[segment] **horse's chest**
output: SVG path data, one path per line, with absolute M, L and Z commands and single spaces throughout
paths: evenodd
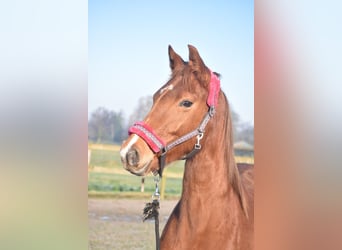
M 214 221 L 203 223 L 197 222 L 199 223 L 191 222 L 190 220 L 186 220 L 182 221 L 171 217 L 172 221 L 171 220 L 168 227 L 164 233 L 162 243 L 162 249 L 165 250 L 172 249 L 187 250 L 192 249 L 196 250 L 219 249 L 238 249 L 231 247 L 236 243 L 228 241 L 236 241 L 231 234 L 232 233 L 228 226 L 223 222 L 218 220 Z

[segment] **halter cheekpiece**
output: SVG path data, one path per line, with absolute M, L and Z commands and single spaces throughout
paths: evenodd
M 209 86 L 209 92 L 207 100 L 207 104 L 209 108 L 202 121 L 198 127 L 194 130 L 190 132 L 170 143 L 166 144 L 153 130 L 150 126 L 142 121 L 136 123 L 129 128 L 129 134 L 135 134 L 142 138 L 149 146 L 154 153 L 159 154 L 159 163 L 160 167 L 159 171 L 159 175 L 162 176 L 162 172 L 165 165 L 165 160 L 167 152 L 174 147 L 196 136 L 197 136 L 197 140 L 192 151 L 183 158 L 184 159 L 190 158 L 196 154 L 201 148 L 200 141 L 203 137 L 205 128 L 210 119 L 214 115 L 216 107 L 218 103 L 218 99 L 220 88 L 220 80 L 211 70 L 211 78 Z

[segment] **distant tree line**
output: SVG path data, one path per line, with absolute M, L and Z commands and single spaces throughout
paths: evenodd
M 233 130 L 234 142 L 243 141 L 244 141 L 253 146 L 254 144 L 254 126 L 247 122 L 245 122 L 241 121 L 240 116 L 233 110 L 231 110 L 232 121 L 233 125 Z
M 103 107 L 99 107 L 99 108 L 92 112 L 88 122 L 88 139 L 93 142 L 100 143 L 112 143 L 121 144 L 123 140 L 127 137 L 127 133 L 128 127 L 132 125 L 136 121 L 143 120 L 146 115 L 150 109 L 152 105 L 152 96 L 147 96 L 139 99 L 137 105 L 135 109 L 128 119 L 128 123 L 125 123 L 125 118 L 122 111 L 118 112 L 109 110 Z M 248 123 L 242 122 L 238 114 L 232 109 L 231 112 L 234 130 L 234 141 L 244 141 L 254 146 L 254 127 Z
M 93 111 L 88 122 L 88 139 L 93 142 L 100 143 L 121 143 L 123 139 L 127 134 L 125 125 L 123 113 L 121 112 L 110 111 L 103 107 L 100 107 L 94 111 Z

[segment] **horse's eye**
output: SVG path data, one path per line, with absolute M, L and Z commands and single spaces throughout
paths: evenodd
M 185 107 L 189 108 L 190 107 L 191 107 L 193 103 L 192 102 L 187 100 L 183 100 L 182 103 L 181 101 L 179 105 Z

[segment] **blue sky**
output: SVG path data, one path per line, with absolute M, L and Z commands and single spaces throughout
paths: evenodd
M 184 60 L 188 60 L 188 44 L 194 45 L 198 50 L 207 66 L 213 70 L 222 74 L 221 85 L 234 109 L 240 116 L 243 121 L 254 124 L 254 1 L 132 1 L 98 1 L 90 0 L 88 7 L 89 14 L 88 21 L 88 57 L 88 114 L 100 106 L 117 111 L 122 110 L 127 119 L 136 106 L 138 99 L 143 96 L 151 95 L 168 80 L 170 73 L 167 49 L 169 43 Z

